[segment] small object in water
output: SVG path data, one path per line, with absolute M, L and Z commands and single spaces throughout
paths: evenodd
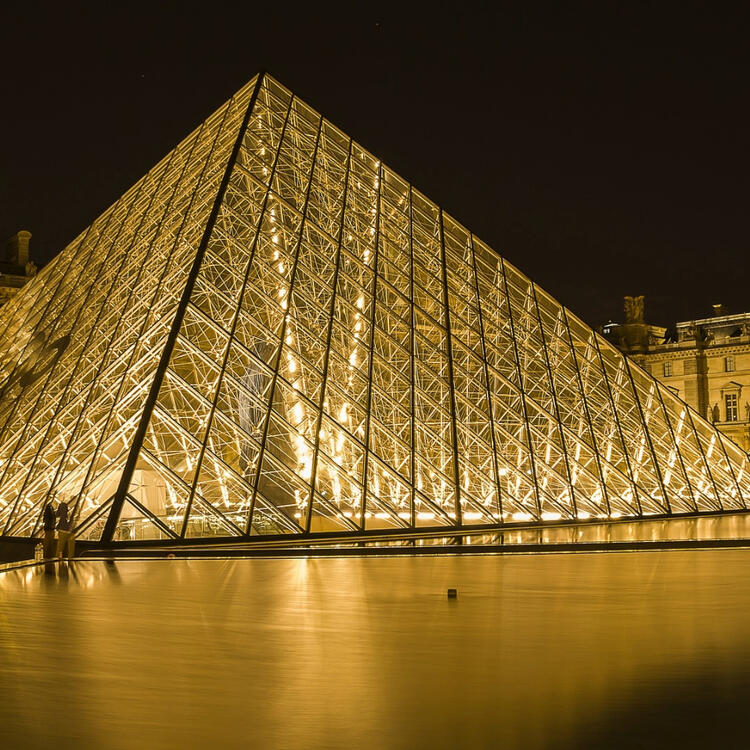
M 448 588 L 447 592 L 447 596 L 449 599 L 453 599 L 457 598 L 457 589 L 455 588 Z

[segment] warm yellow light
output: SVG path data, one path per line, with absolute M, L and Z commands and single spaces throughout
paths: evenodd
M 293 408 L 293 417 L 295 426 L 299 424 L 303 420 L 304 412 L 302 406 L 300 402 L 296 402 Z

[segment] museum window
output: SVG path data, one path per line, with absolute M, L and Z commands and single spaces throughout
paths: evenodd
M 663 373 L 664 377 L 669 377 L 673 375 L 673 367 L 672 362 L 664 362 L 663 367 Z
M 726 422 L 734 422 L 738 421 L 738 396 L 735 392 L 730 394 L 725 394 L 725 400 Z
M 735 356 L 726 356 L 725 359 L 725 372 L 735 372 Z

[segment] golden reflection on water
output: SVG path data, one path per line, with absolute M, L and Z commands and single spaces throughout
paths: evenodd
M 47 576 L 37 567 L 0 574 L 0 734 L 10 747 L 141 748 L 209 747 L 310 748 L 378 748 L 495 747 L 514 748 L 653 747 L 734 746 L 732 736 L 750 685 L 750 552 L 743 549 L 644 553 L 443 557 L 78 562 Z M 458 588 L 457 600 L 446 599 L 447 587 Z

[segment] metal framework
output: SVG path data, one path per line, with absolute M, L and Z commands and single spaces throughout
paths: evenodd
M 254 78 L 78 237 L 0 312 L 0 534 L 33 536 L 48 498 L 72 507 L 79 538 L 106 541 L 205 539 L 364 532 L 473 527 L 746 510 L 750 499 L 750 467 L 745 453 L 437 206 L 265 73 Z

